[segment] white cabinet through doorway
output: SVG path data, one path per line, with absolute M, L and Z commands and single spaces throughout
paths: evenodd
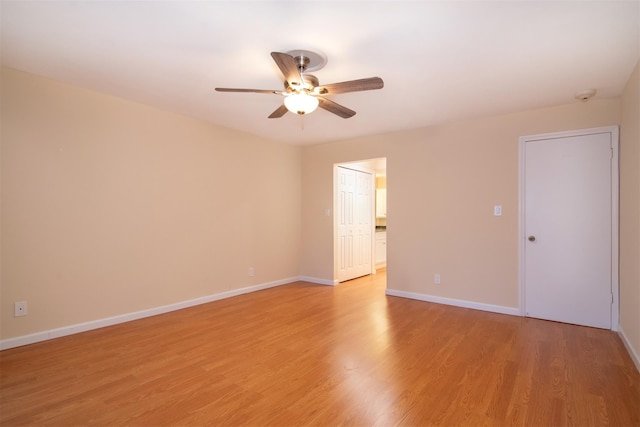
M 387 199 L 386 188 L 380 188 L 376 190 L 376 218 L 387 218 Z

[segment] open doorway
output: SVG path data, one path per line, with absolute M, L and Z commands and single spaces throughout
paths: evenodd
M 386 272 L 387 246 L 387 186 L 386 157 L 353 162 L 334 164 L 334 281 L 338 283 L 378 272 Z

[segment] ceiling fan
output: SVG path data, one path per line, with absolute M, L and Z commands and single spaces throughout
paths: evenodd
M 303 50 L 298 50 L 285 53 L 271 51 L 271 55 L 284 77 L 284 90 L 271 90 L 224 88 L 214 88 L 220 92 L 233 92 L 275 94 L 284 96 L 284 103 L 267 117 L 272 118 L 280 118 L 288 111 L 301 115 L 312 113 L 318 106 L 343 118 L 351 118 L 356 112 L 324 97 L 326 95 L 380 89 L 384 86 L 383 80 L 378 77 L 367 78 L 324 85 L 320 85 L 318 78 L 307 72 L 321 69 L 326 63 L 326 58 L 314 52 Z

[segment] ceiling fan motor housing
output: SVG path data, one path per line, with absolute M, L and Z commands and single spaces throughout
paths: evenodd
M 298 92 L 301 90 L 305 90 L 311 93 L 315 88 L 319 86 L 319 81 L 317 77 L 313 75 L 309 74 L 301 74 L 303 85 L 301 87 L 295 83 L 290 83 L 286 81 L 284 82 L 285 88 L 287 92 Z

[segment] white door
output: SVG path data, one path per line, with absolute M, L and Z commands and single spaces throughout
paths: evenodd
M 613 294 L 612 271 L 618 267 L 613 262 L 614 229 L 618 226 L 613 217 L 614 207 L 613 187 L 617 186 L 617 165 L 617 132 L 599 132 L 599 133 L 540 138 L 529 137 L 520 144 L 524 154 L 524 307 L 526 316 L 575 324 L 611 329 Z
M 337 256 L 338 268 L 338 281 L 344 281 L 372 273 L 372 253 L 373 237 L 372 233 L 373 205 L 373 174 L 367 173 L 338 166 L 338 180 L 337 189 L 338 193 L 337 208 L 338 234 Z

